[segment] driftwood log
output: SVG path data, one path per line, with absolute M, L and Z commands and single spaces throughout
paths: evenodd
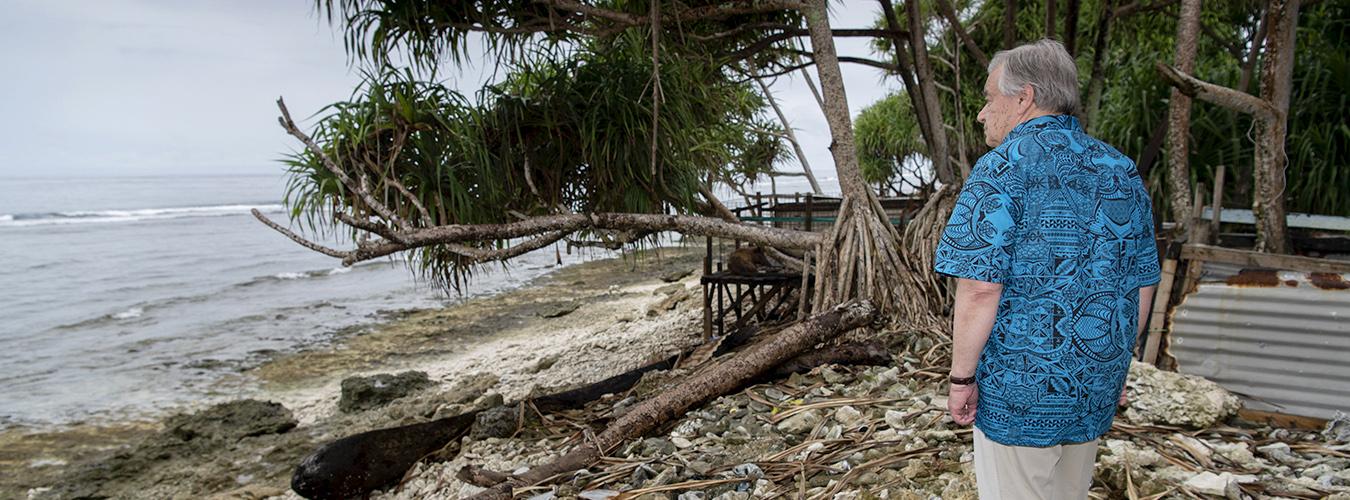
M 751 346 L 744 351 L 694 374 L 677 386 L 642 402 L 610 424 L 603 432 L 551 463 L 535 467 L 519 475 L 515 475 L 471 498 L 507 500 L 511 498 L 514 488 L 536 484 L 555 476 L 590 466 L 604 454 L 627 440 L 641 436 L 663 424 L 685 414 L 690 408 L 736 389 L 756 377 L 793 358 L 798 354 L 835 335 L 867 324 L 875 318 L 876 310 L 869 301 L 848 301 L 827 312 L 813 316 Z
M 423 423 L 366 432 L 342 438 L 324 445 L 303 459 L 292 476 L 291 487 L 297 494 L 310 499 L 341 499 L 366 496 L 371 491 L 396 484 L 415 463 L 468 431 L 477 416 L 476 412 Z
M 342 438 L 324 445 L 303 459 L 292 477 L 292 489 L 305 498 L 320 499 L 362 497 L 373 491 L 396 485 L 416 463 L 469 432 L 479 411 L 434 421 L 366 432 Z M 874 365 L 890 363 L 890 355 L 880 343 L 868 342 L 831 346 L 794 357 L 755 376 L 745 378 L 727 392 L 756 383 L 807 371 L 824 364 Z M 533 399 L 534 406 L 544 412 L 553 412 L 581 407 L 603 396 L 631 389 L 647 372 L 672 369 L 680 356 L 674 356 L 579 388 Z M 466 482 L 481 486 L 495 486 L 512 478 L 506 474 L 470 466 L 460 471 L 459 477 Z M 754 329 L 745 328 L 723 340 L 717 347 L 715 355 L 721 355 L 743 344 L 753 336 Z

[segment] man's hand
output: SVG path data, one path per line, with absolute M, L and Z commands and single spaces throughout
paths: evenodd
M 977 410 L 978 390 L 976 383 L 967 385 L 951 385 L 949 389 L 948 408 L 954 421 L 960 425 L 969 425 L 974 422 Z
M 1125 406 L 1128 404 L 1127 397 L 1127 391 L 1126 387 L 1122 387 L 1122 390 L 1118 402 L 1118 406 Z

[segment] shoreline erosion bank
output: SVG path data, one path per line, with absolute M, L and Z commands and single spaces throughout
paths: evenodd
M 634 368 L 689 346 L 700 333 L 688 306 L 693 300 L 664 301 L 676 309 L 647 317 L 647 308 L 675 294 L 674 285 L 696 287 L 701 248 L 670 247 L 564 266 L 517 288 L 490 296 L 472 298 L 448 307 L 408 311 L 388 321 L 367 327 L 329 345 L 279 356 L 245 372 L 260 387 L 249 398 L 284 404 L 299 426 L 275 436 L 251 436 L 207 450 L 161 443 L 171 418 L 148 421 L 105 422 L 40 429 L 17 427 L 0 431 L 0 498 L 64 498 L 86 494 L 150 498 L 199 497 L 245 487 L 281 495 L 299 458 L 324 442 L 359 432 L 423 420 L 484 396 L 517 399 L 531 392 L 578 386 Z M 343 379 L 354 376 L 409 371 L 426 372 L 433 386 L 380 408 L 351 414 L 336 410 Z M 158 460 L 145 454 L 167 455 L 168 460 Z

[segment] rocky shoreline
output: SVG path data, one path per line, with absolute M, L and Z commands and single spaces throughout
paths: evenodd
M 828 366 L 720 398 L 667 427 L 663 433 L 630 443 L 597 466 L 570 476 L 560 486 L 539 489 L 532 498 L 746 499 L 753 498 L 812 498 L 975 499 L 969 429 L 953 425 L 946 411 L 940 385 L 897 366 L 856 368 Z M 1350 498 L 1350 421 L 1320 433 L 1273 428 L 1237 418 L 1238 399 L 1209 381 L 1136 364 L 1131 371 L 1131 402 L 1111 432 L 1101 440 L 1093 498 Z M 454 499 L 482 491 L 456 476 L 466 464 L 509 473 L 544 463 L 566 451 L 576 440 L 557 430 L 576 415 L 535 423 L 513 438 L 466 439 L 457 458 L 445 462 L 420 464 L 401 486 L 374 497 L 384 499 Z M 614 416 L 643 394 L 610 397 L 586 410 L 589 418 Z M 655 391 L 676 374 L 654 374 L 646 390 Z
M 598 260 L 564 267 L 521 288 L 490 297 L 475 298 L 447 308 L 400 313 L 390 322 L 363 328 L 331 346 L 282 356 L 247 372 L 263 386 L 254 400 L 279 403 L 286 413 L 271 415 L 281 421 L 294 421 L 286 432 L 253 434 L 225 429 L 186 436 L 175 425 L 251 406 L 248 400 L 201 408 L 157 421 L 75 425 L 57 429 L 8 429 L 0 433 L 0 498 L 263 498 L 286 493 L 296 463 L 322 443 L 360 432 L 429 420 L 473 406 L 489 405 L 543 391 L 591 382 L 680 351 L 698 340 L 697 300 L 689 300 L 696 287 L 702 249 L 664 248 L 622 258 Z M 429 385 L 409 396 L 369 409 L 339 410 L 343 380 L 411 371 L 426 373 Z
M 633 389 L 604 396 L 580 409 L 543 414 L 503 403 L 591 383 L 695 346 L 701 332 L 696 269 L 701 252 L 675 249 L 659 259 L 594 262 L 567 267 L 528 288 L 442 310 L 416 312 L 327 350 L 296 354 L 257 369 L 255 375 L 266 382 L 272 402 L 238 401 L 137 428 L 61 464 L 39 466 L 40 453 L 5 462 L 4 476 L 52 467 L 41 482 L 1 485 L 0 496 L 22 498 L 301 498 L 287 487 L 296 463 L 322 443 L 364 431 L 426 422 L 483 409 L 469 433 L 416 466 L 395 486 L 371 495 L 381 499 L 454 499 L 483 490 L 461 479 L 465 465 L 509 473 L 549 462 L 640 401 L 678 381 L 689 368 L 648 372 Z M 829 365 L 719 397 L 642 439 L 625 444 L 595 466 L 525 492 L 527 498 L 608 498 L 677 499 L 822 498 L 975 499 L 969 429 L 953 425 L 946 414 L 943 387 L 928 358 L 941 341 L 922 334 L 884 332 L 894 356 L 889 366 L 856 367 Z M 1237 418 L 1238 399 L 1207 380 L 1135 365 L 1130 378 L 1130 402 L 1100 446 L 1093 498 L 1350 498 L 1350 421 L 1339 420 L 1323 432 L 1277 428 Z

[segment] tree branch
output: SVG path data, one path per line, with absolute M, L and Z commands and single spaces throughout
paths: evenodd
M 1163 9 L 1179 2 L 1181 0 L 1162 0 L 1145 6 L 1143 1 L 1136 1 L 1126 5 L 1116 8 L 1113 12 L 1113 17 L 1119 19 L 1133 14 Z
M 352 252 L 346 251 L 341 251 L 327 247 L 311 241 L 293 232 L 268 218 L 257 209 L 251 209 L 252 215 L 267 226 L 286 236 L 295 242 L 303 246 L 312 250 L 332 257 L 345 259 L 352 255 Z
M 1182 73 L 1168 65 L 1157 62 L 1154 67 L 1166 81 L 1185 95 L 1241 112 L 1250 114 L 1259 119 L 1266 120 L 1277 119 L 1280 115 L 1278 110 L 1265 101 L 1249 94 L 1203 81 Z
M 962 25 L 954 9 L 949 0 L 937 0 L 937 6 L 939 11 L 959 37 L 964 45 L 981 65 L 983 67 L 987 67 L 989 63 L 989 59 Z
M 362 201 L 387 220 L 408 228 L 407 224 L 400 219 L 386 206 L 378 201 L 366 190 L 359 184 L 354 181 L 306 134 L 299 129 L 291 117 L 283 99 L 279 98 L 277 104 L 282 115 L 279 119 L 279 123 L 289 134 L 303 142 L 308 150 L 318 158 L 325 168 L 331 172 L 350 190 L 358 195 Z

